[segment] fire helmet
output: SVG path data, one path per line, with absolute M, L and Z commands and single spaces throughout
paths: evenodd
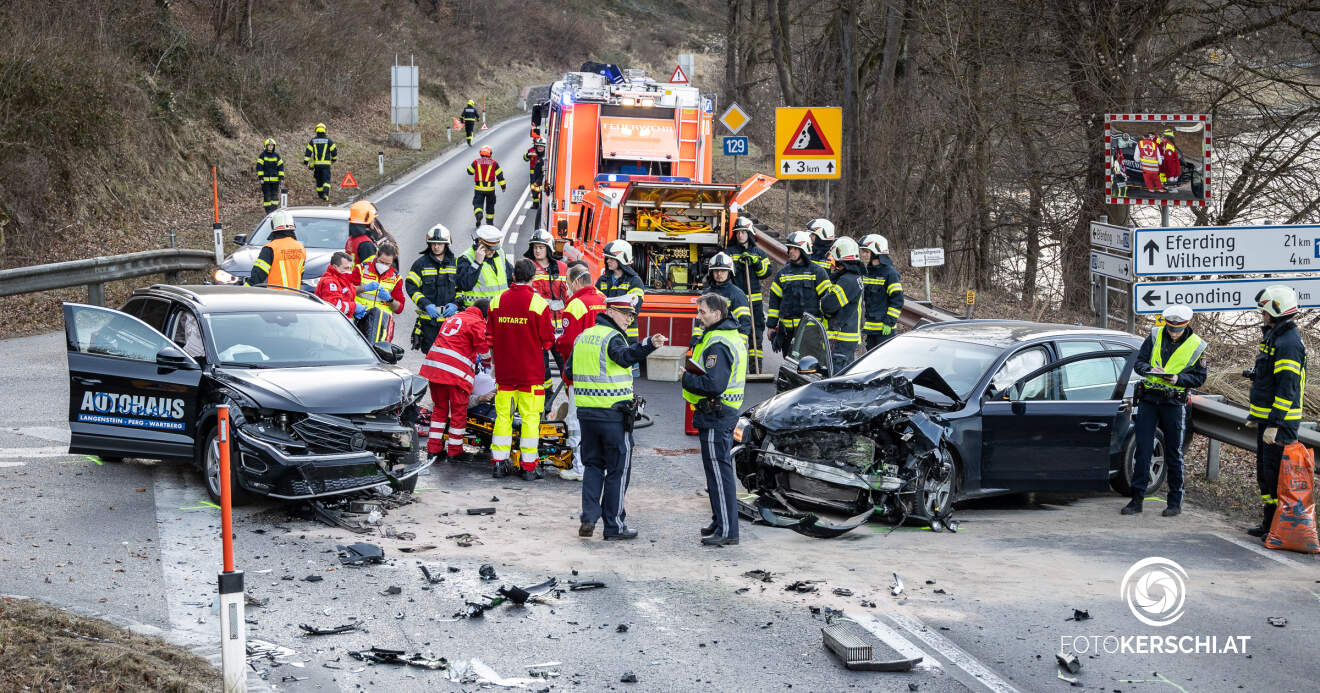
M 614 259 L 622 265 L 627 265 L 632 263 L 633 257 L 633 252 L 630 244 L 626 241 L 619 239 L 606 243 L 603 253 L 605 258 L 610 259 Z

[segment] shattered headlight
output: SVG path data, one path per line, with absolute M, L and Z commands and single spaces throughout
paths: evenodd
M 745 417 L 739 417 L 732 434 L 732 439 L 736 442 L 740 443 L 744 442 L 745 435 L 751 424 L 750 420 Z
M 867 471 L 872 465 L 875 458 L 876 443 L 869 437 L 850 431 L 815 431 L 795 432 L 773 436 L 772 441 L 777 451 L 799 458 L 836 466 L 847 466 L 859 471 Z

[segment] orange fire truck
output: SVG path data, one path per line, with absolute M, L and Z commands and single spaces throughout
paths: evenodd
M 538 110 L 547 146 L 542 217 L 563 246 L 566 259 L 580 257 L 600 273 L 604 245 L 617 238 L 628 241 L 633 249 L 633 267 L 647 286 L 638 326 L 640 334 L 663 333 L 675 344 L 687 344 L 696 308 L 690 299 L 700 293 L 708 261 L 726 244 L 737 210 L 778 182 L 776 178 L 758 174 L 739 184 L 712 183 L 712 100 L 691 86 L 657 83 L 637 70 L 613 71 L 613 78 L 593 72 L 570 72 L 551 86 L 547 102 Z

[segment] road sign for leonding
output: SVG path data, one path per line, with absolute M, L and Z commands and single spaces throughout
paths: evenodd
M 1135 234 L 1136 274 L 1142 276 L 1300 272 L 1320 271 L 1320 225 L 1266 225 L 1261 226 L 1201 227 L 1137 229 Z
M 924 267 L 941 266 L 945 264 L 944 248 L 921 248 L 910 250 L 910 266 L 915 268 L 920 267 Z
M 1132 248 L 1132 228 L 1097 222 L 1090 222 L 1091 243 L 1097 246 L 1119 251 L 1130 256 Z
M 1104 276 L 1123 281 L 1131 281 L 1132 277 L 1131 268 L 1131 259 L 1129 258 L 1093 250 L 1090 254 L 1090 265 L 1092 274 Z
M 1320 278 L 1283 277 L 1270 279 L 1217 280 L 1178 282 L 1147 282 L 1134 284 L 1133 296 L 1135 312 L 1146 314 L 1160 313 L 1166 307 L 1176 304 L 1184 304 L 1199 312 L 1250 310 L 1256 308 L 1255 297 L 1259 292 L 1269 286 L 1279 284 L 1288 286 L 1297 291 L 1299 306 L 1303 308 L 1320 308 Z

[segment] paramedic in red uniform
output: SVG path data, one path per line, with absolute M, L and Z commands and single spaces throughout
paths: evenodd
M 1154 133 L 1148 133 L 1145 138 L 1139 141 L 1136 148 L 1136 157 L 1140 163 L 1146 189 L 1152 192 L 1166 192 L 1160 178 L 1161 157 Z
M 365 307 L 356 302 L 357 286 L 354 280 L 354 265 L 349 255 L 341 250 L 332 255 L 331 260 L 325 272 L 318 281 L 316 288 L 315 295 L 334 307 L 350 319 L 358 318 L 365 314 Z
M 533 291 L 531 284 L 536 264 L 525 258 L 515 263 L 512 285 L 491 301 L 488 319 L 489 335 L 493 349 L 493 361 L 497 390 L 495 398 L 496 418 L 492 434 L 492 477 L 499 478 L 512 470 L 506 468 L 512 451 L 513 413 L 515 407 L 521 417 L 520 444 L 520 463 L 523 479 L 530 481 L 539 477 L 538 465 L 539 430 L 547 377 L 545 353 L 554 343 L 552 312 L 548 303 Z
M 444 320 L 418 374 L 428 380 L 433 404 L 427 450 L 434 463 L 443 454 L 452 462 L 458 461 L 464 455 L 463 442 L 465 434 L 469 397 L 473 389 L 477 359 L 489 355 L 490 347 L 486 322 L 490 303 L 485 299 L 479 299 L 474 305 Z

